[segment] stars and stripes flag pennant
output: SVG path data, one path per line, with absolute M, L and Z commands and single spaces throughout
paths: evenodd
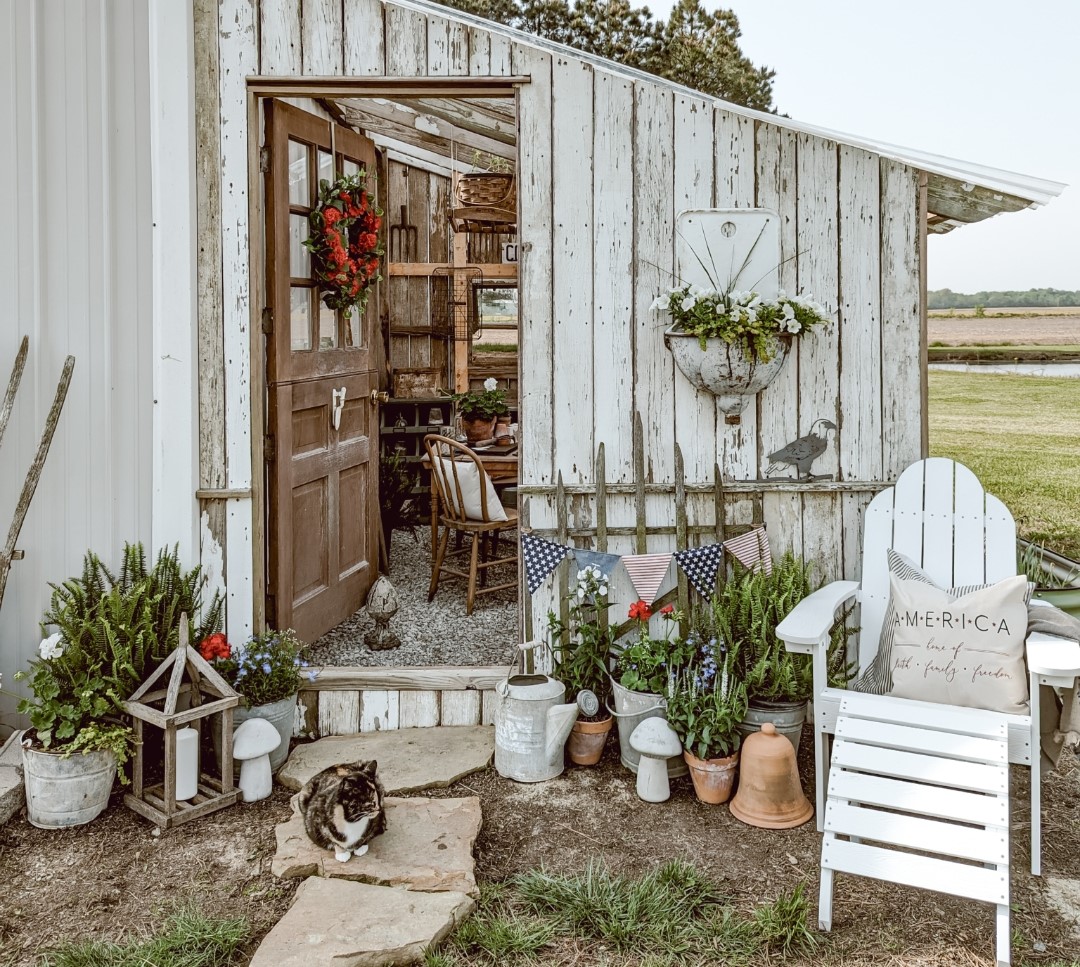
M 621 555 L 582 549 L 572 548 L 572 556 L 580 571 L 589 566 L 593 566 L 597 568 L 605 579 L 609 579 L 615 567 L 621 559 Z
M 624 555 L 622 561 L 639 597 L 650 605 L 655 599 L 659 588 L 668 570 L 673 555 L 669 553 L 652 553 L 654 554 Z
M 716 579 L 723 555 L 723 548 L 721 544 L 711 544 L 676 552 L 674 558 L 693 586 L 703 597 L 708 598 L 716 591 Z
M 522 532 L 521 537 L 521 546 L 529 593 L 535 593 L 545 579 L 558 565 L 571 549 L 566 547 Z
M 723 548 L 744 566 L 751 571 L 762 570 L 767 574 L 772 574 L 772 560 L 767 533 L 764 527 L 757 527 L 747 533 L 723 542 Z

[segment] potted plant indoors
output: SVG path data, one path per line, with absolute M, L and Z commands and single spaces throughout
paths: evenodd
M 666 718 L 683 743 L 683 756 L 688 766 L 697 798 L 707 804 L 721 804 L 730 798 L 738 762 L 741 737 L 739 726 L 747 711 L 746 686 L 730 673 L 728 653 L 722 653 L 718 667 L 710 645 L 704 644 L 704 660 L 670 677 L 667 693 Z
M 639 756 L 630 746 L 629 739 L 637 725 L 647 717 L 664 715 L 664 693 L 670 675 L 686 667 L 694 657 L 695 648 L 691 641 L 680 636 L 679 625 L 684 616 L 670 604 L 660 608 L 658 613 L 664 628 L 663 638 L 650 636 L 650 622 L 653 618 L 652 608 L 642 599 L 630 605 L 628 616 L 636 626 L 637 637 L 626 643 L 616 643 L 613 649 L 614 670 L 611 678 L 622 764 L 636 773 Z M 679 757 L 669 760 L 669 778 L 686 774 L 686 765 Z
M 567 700 L 577 700 L 580 712 L 568 739 L 567 750 L 573 763 L 581 765 L 594 765 L 599 761 L 612 725 L 612 717 L 609 710 L 610 688 L 607 661 L 614 639 L 613 631 L 607 626 L 607 612 L 610 607 L 607 579 L 597 567 L 590 565 L 578 571 L 576 584 L 567 597 L 568 615 L 565 623 L 549 611 L 548 626 L 554 665 L 553 677 L 564 685 Z
M 470 444 L 493 438 L 495 423 L 498 416 L 509 413 L 504 391 L 498 387 L 497 381 L 493 376 L 485 380 L 481 391 L 468 391 L 449 395 L 457 409 L 466 438 Z
M 213 634 L 199 642 L 198 651 L 243 699 L 243 703 L 233 711 L 234 729 L 248 719 L 257 717 L 268 720 L 277 730 L 280 737 L 279 745 L 270 755 L 271 770 L 276 771 L 283 765 L 288 755 L 293 728 L 297 694 L 301 673 L 313 682 L 318 675 L 305 658 L 305 645 L 291 630 L 270 631 L 254 636 L 243 644 L 230 645 L 224 634 Z M 219 730 L 215 729 L 215 752 L 220 760 Z

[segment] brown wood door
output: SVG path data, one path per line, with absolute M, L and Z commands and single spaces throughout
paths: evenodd
M 358 165 L 370 173 L 369 190 L 374 191 L 375 153 L 373 142 L 358 134 L 280 102 L 266 104 L 270 163 L 267 178 L 267 276 L 271 329 L 267 339 L 267 426 L 269 564 L 267 614 L 272 626 L 293 628 L 303 640 L 312 641 L 359 609 L 376 575 L 378 511 L 378 418 L 370 393 L 378 387 L 375 369 L 376 295 L 372 293 L 362 318 L 355 310 L 350 318 L 324 305 L 312 275 L 310 254 L 302 244 L 308 233 L 308 214 L 318 198 L 318 181 L 356 172 Z M 335 400 L 345 398 L 335 427 Z

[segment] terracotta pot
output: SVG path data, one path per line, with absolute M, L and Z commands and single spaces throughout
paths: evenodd
M 683 757 L 687 764 L 697 798 L 702 802 L 709 804 L 721 804 L 727 802 L 731 795 L 739 759 L 739 751 L 725 758 L 700 759 L 688 750 L 684 750 Z
M 575 724 L 568 739 L 567 748 L 572 763 L 579 765 L 591 766 L 598 763 L 613 725 L 613 718 L 609 716 L 604 720 L 593 722 L 578 720 Z
M 473 419 L 462 417 L 461 422 L 462 429 L 469 443 L 475 443 L 485 440 L 492 439 L 495 422 L 495 418 L 477 418 Z

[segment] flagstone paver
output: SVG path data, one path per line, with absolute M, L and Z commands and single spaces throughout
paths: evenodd
M 1046 897 L 1051 906 L 1057 910 L 1066 921 L 1073 924 L 1073 935 L 1080 938 L 1080 879 L 1046 876 L 1045 881 L 1045 889 Z
M 12 734 L 0 750 L 0 825 L 2 825 L 19 811 L 25 805 L 24 783 L 22 775 L 22 751 L 18 740 L 22 734 L 17 732 Z
M 388 795 L 445 787 L 469 774 L 486 768 L 494 755 L 494 729 L 490 726 L 454 726 L 383 731 L 344 736 L 330 736 L 296 747 L 275 778 L 286 788 L 296 791 L 312 776 L 326 767 L 339 763 L 374 759 L 378 761 L 378 775 Z
M 319 848 L 307 837 L 302 818 L 294 801 L 292 818 L 276 827 L 277 849 L 271 868 L 275 876 L 285 879 L 318 876 L 388 886 L 403 886 L 410 890 L 432 892 L 452 891 L 478 896 L 473 848 L 481 826 L 481 807 L 479 798 L 443 799 L 416 798 L 406 799 L 387 797 L 386 802 L 386 830 L 370 842 L 368 852 L 343 863 L 338 861 L 330 851 Z
M 427 946 L 442 939 L 474 909 L 476 901 L 462 892 L 427 893 L 312 876 L 299 887 L 293 905 L 279 923 L 265 936 L 249 967 L 386 967 L 419 962 Z

